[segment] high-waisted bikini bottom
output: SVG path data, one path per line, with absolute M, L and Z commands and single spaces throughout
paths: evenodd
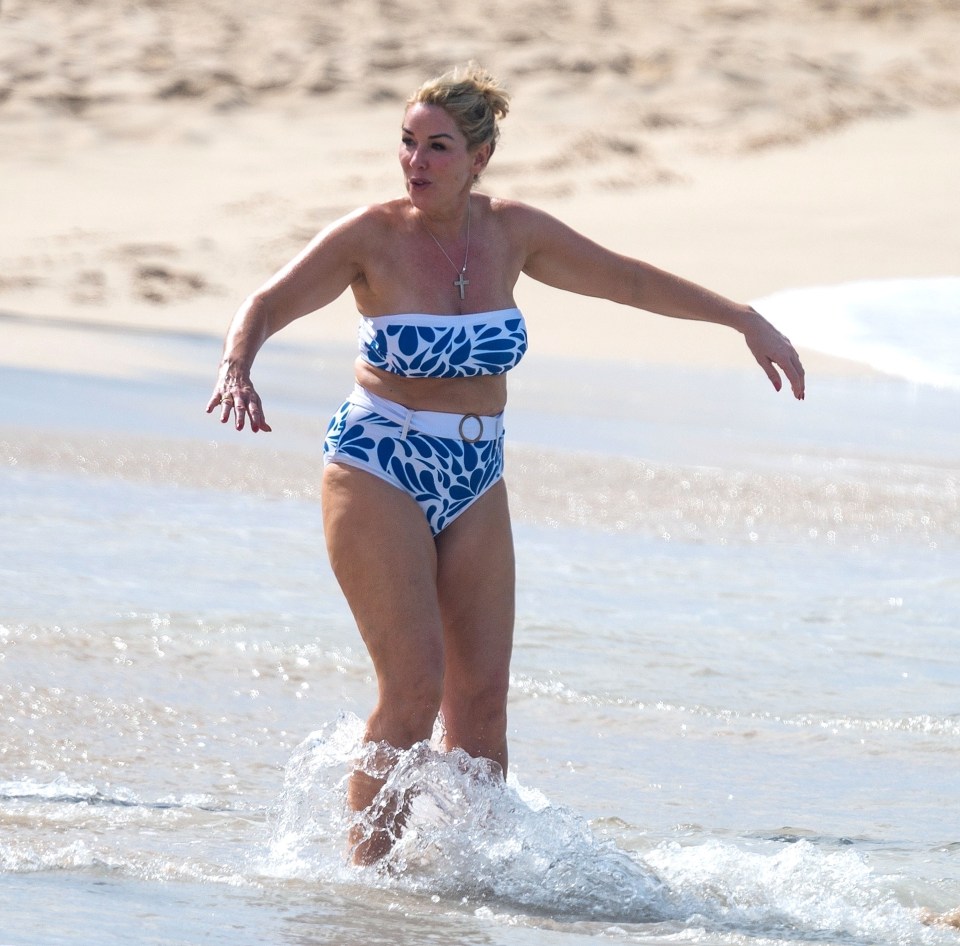
M 374 395 L 357 385 L 330 421 L 323 448 L 324 463 L 335 462 L 363 469 L 404 491 L 419 504 L 435 537 L 501 478 L 504 464 L 503 414 L 488 416 L 439 412 L 413 411 L 393 401 Z

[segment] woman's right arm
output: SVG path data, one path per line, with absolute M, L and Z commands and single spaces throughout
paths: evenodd
M 222 423 L 226 423 L 234 411 L 236 429 L 242 430 L 248 415 L 252 432 L 271 430 L 264 417 L 261 401 L 249 378 L 253 361 L 268 338 L 293 321 L 325 306 L 363 275 L 361 250 L 367 241 L 371 224 L 369 209 L 361 209 L 334 223 L 322 231 L 293 259 L 243 302 L 235 314 L 227 331 L 216 386 L 206 409 L 208 414 L 220 406 Z

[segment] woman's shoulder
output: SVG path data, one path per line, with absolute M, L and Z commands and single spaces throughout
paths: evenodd
M 544 211 L 530 204 L 514 199 L 495 197 L 489 197 L 488 201 L 491 214 L 509 225 L 529 227 L 536 227 L 554 220 L 552 216 Z
M 358 207 L 336 220 L 332 225 L 339 228 L 360 229 L 388 228 L 396 226 L 405 220 L 405 201 L 398 199 L 381 203 L 374 203 Z
M 340 246 L 347 252 L 362 254 L 378 246 L 381 240 L 389 239 L 403 223 L 404 215 L 401 201 L 371 204 L 358 207 L 334 220 L 320 231 L 314 241 L 315 245 L 326 247 Z
M 498 221 L 501 226 L 512 235 L 528 239 L 535 239 L 551 232 L 554 228 L 564 226 L 559 220 L 536 206 L 515 199 L 490 198 L 489 203 L 491 216 Z
M 487 206 L 491 214 L 507 222 L 522 219 L 535 210 L 531 206 L 521 201 L 514 199 L 483 195 L 477 195 Z

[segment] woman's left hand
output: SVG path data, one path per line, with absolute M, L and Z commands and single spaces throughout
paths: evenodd
M 791 385 L 794 396 L 799 400 L 803 400 L 805 395 L 805 373 L 797 351 L 787 337 L 780 332 L 755 310 L 750 310 L 755 317 L 743 331 L 746 343 L 757 361 L 764 370 L 776 390 L 780 391 L 782 387 L 782 379 L 777 368 L 781 369 Z

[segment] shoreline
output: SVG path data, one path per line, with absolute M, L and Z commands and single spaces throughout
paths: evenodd
M 860 463 L 884 457 L 895 463 L 952 464 L 960 453 L 960 442 L 952 426 L 957 393 L 839 363 L 835 372 L 807 370 L 813 382 L 805 402 L 794 401 L 788 389 L 776 392 L 744 349 L 742 364 L 671 360 L 615 361 L 532 351 L 511 375 L 508 409 L 510 444 L 565 455 L 585 452 L 605 457 L 631 457 L 656 463 L 789 470 L 802 460 L 808 473 L 821 462 Z M 254 377 L 275 433 L 256 435 L 224 426 L 203 411 L 213 383 L 211 367 L 220 348 L 214 334 L 98 327 L 97 344 L 105 359 L 95 372 L 87 361 L 80 370 L 69 363 L 79 335 L 89 335 L 89 328 L 68 322 L 52 334 L 66 340 L 59 365 L 49 355 L 33 364 L 7 365 L 0 405 L 11 459 L 20 445 L 34 444 L 41 454 L 56 455 L 60 441 L 103 454 L 105 438 L 113 444 L 110 451 L 121 457 L 141 446 L 162 459 L 165 443 L 172 452 L 189 444 L 237 449 L 269 465 L 283 456 L 318 455 L 327 421 L 353 383 L 353 345 L 278 338 L 261 353 Z M 21 326 L 21 331 L 48 333 L 46 325 Z

